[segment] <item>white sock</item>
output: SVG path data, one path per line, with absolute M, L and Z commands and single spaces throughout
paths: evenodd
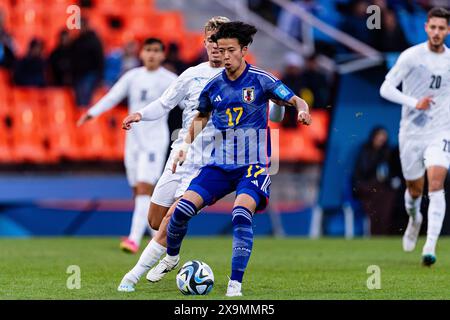
M 148 225 L 148 230 L 152 238 L 155 237 L 155 236 L 157 232 L 157 230 L 155 230 L 149 226 Z
M 152 266 L 157 262 L 158 262 L 162 255 L 166 252 L 166 248 L 158 243 L 153 239 L 148 243 L 148 244 L 142 253 L 137 263 L 133 269 L 129 271 L 125 277 L 126 278 L 134 283 L 137 283 L 144 273 L 151 269 Z
M 129 238 L 133 241 L 138 245 L 139 245 L 144 234 L 148 226 L 148 217 L 147 219 L 151 198 L 151 197 L 147 195 L 137 195 L 135 198 L 135 205 L 132 219 L 132 223 Z
M 415 199 L 410 194 L 408 189 L 406 189 L 404 197 L 405 204 L 405 208 L 409 216 L 414 217 L 415 217 L 417 213 L 420 213 L 421 204 L 422 198 L 422 196 L 419 197 Z
M 173 264 L 175 264 L 179 258 L 179 255 L 173 256 L 166 255 L 165 259 Z
M 429 192 L 429 199 L 428 218 L 427 235 L 427 239 L 424 248 L 424 253 L 435 253 L 435 249 L 438 238 L 440 234 L 443 222 L 445 215 L 446 207 L 446 203 L 444 190 L 440 190 L 433 192 Z

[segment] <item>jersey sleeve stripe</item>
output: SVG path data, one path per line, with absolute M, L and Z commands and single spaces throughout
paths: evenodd
M 249 68 L 252 70 L 257 71 L 267 75 L 268 76 L 276 81 L 278 80 L 277 77 L 270 73 L 266 71 L 252 66 L 252 67 Z
M 272 82 L 276 82 L 276 80 L 272 78 L 268 75 L 264 73 L 258 72 L 253 70 L 249 70 L 249 72 L 256 74 L 265 76 L 271 80 Z

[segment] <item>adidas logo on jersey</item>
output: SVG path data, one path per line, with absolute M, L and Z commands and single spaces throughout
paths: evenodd
M 214 102 L 221 102 L 222 100 L 222 99 L 219 94 L 214 100 Z
M 258 182 L 257 180 L 253 180 L 252 183 L 258 187 L 259 187 Z

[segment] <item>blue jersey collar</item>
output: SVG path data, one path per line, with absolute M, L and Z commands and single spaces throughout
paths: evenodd
M 229 83 L 227 84 L 235 85 L 239 84 L 244 77 L 245 77 L 248 72 L 248 71 L 251 66 L 250 64 L 246 62 L 246 67 L 243 72 L 238 78 L 234 80 L 230 80 L 227 76 L 225 68 L 222 72 L 222 76 L 225 82 Z

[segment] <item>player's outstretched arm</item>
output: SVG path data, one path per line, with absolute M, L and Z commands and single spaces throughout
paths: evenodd
M 77 126 L 80 126 L 94 118 L 111 109 L 121 102 L 128 94 L 128 85 L 130 80 L 132 76 L 132 72 L 130 71 L 121 77 L 118 81 L 100 101 L 99 101 L 84 114 L 80 118 L 77 122 Z
M 189 148 L 192 143 L 198 135 L 206 126 L 210 118 L 211 112 L 199 112 L 193 120 L 190 126 L 189 130 L 183 143 L 175 152 L 175 155 L 172 170 L 175 174 L 177 164 L 182 165 L 186 159 Z

